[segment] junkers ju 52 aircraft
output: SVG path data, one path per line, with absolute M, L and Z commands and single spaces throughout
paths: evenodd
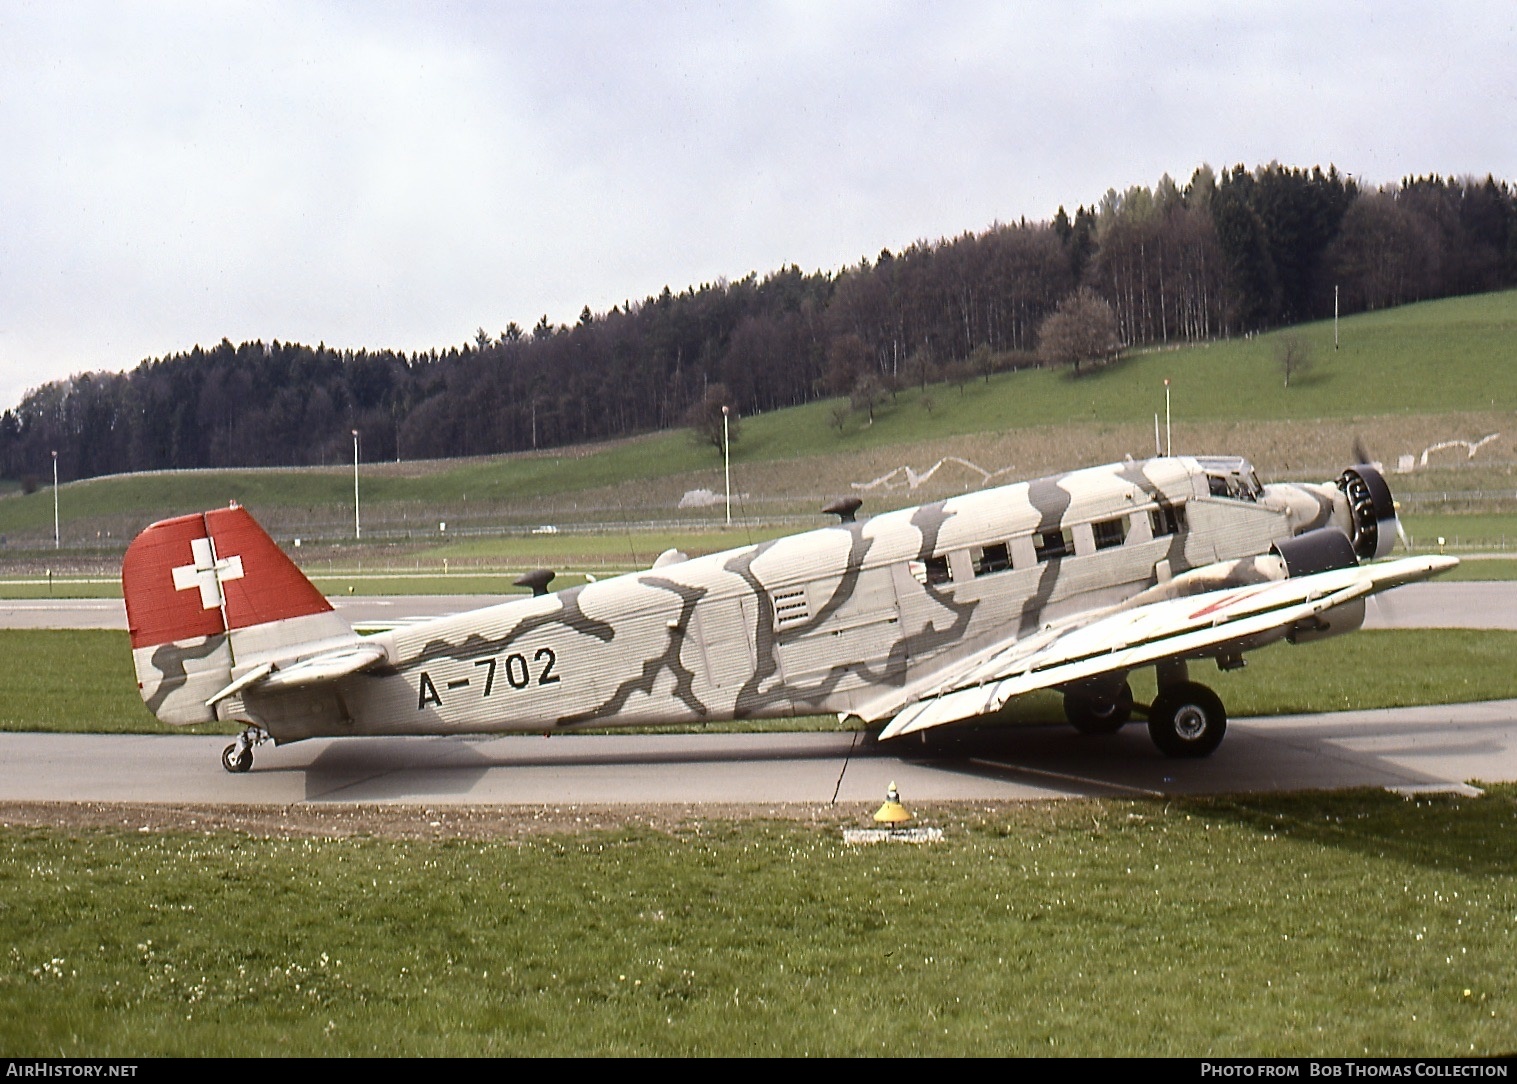
M 222 756 L 227 771 L 248 771 L 255 744 L 328 736 L 566 730 L 587 726 L 691 722 L 831 713 L 879 725 L 882 741 L 994 715 L 1013 698 L 1044 688 L 1060 691 L 1069 723 L 1086 732 L 1112 731 L 1140 712 L 1158 749 L 1177 758 L 1209 755 L 1223 739 L 1227 719 L 1219 697 L 1188 677 L 1188 663 L 1211 658 L 1223 671 L 1242 666 L 1244 653 L 1279 640 L 1302 643 L 1359 628 L 1367 595 L 1444 571 L 1458 562 L 1438 555 L 1384 560 L 1400 530 L 1389 489 L 1378 470 L 1359 464 L 1329 483 L 1261 485 L 1249 463 L 1239 458 L 1171 457 L 1109 464 L 859 519 L 857 498 L 828 506 L 837 522 L 809 532 L 692 559 L 670 550 L 649 569 L 557 592 L 547 591 L 548 571 L 522 578 L 534 595 L 360 637 L 239 505 L 155 523 L 135 538 L 124 559 L 123 582 L 136 670 L 145 704 L 166 724 L 240 721 L 246 728 Z M 1134 705 L 1129 675 L 1151 665 L 1158 676 L 1153 704 Z

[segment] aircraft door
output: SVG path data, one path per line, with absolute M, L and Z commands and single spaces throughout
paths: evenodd
M 751 596 L 703 599 L 696 607 L 693 622 L 699 655 L 688 663 L 693 666 L 699 665 L 711 686 L 716 689 L 736 691 L 752 678 L 756 665 L 753 626 L 757 610 L 756 602 Z

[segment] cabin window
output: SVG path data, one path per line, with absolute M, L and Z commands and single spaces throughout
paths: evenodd
M 974 573 L 976 577 L 1007 570 L 1013 567 L 1008 543 L 998 543 L 974 548 L 971 552 L 973 557 Z
M 774 609 L 774 629 L 778 631 L 805 623 L 810 617 L 806 588 L 802 586 L 774 592 L 771 597 Z
M 1184 508 L 1180 505 L 1162 505 L 1149 512 L 1152 535 L 1156 538 L 1175 534 L 1185 529 L 1186 522 Z
M 1037 562 L 1041 563 L 1073 555 L 1075 550 L 1072 530 L 1066 529 L 1041 532 L 1033 536 Z
M 947 555 L 932 556 L 923 561 L 913 560 L 908 562 L 908 568 L 913 577 L 924 585 L 931 586 L 952 582 L 952 575 Z
M 1121 546 L 1126 538 L 1128 530 L 1128 521 L 1126 517 L 1091 523 L 1095 549 L 1100 550 Z

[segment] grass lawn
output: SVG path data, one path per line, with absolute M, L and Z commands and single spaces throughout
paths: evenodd
M 925 846 L 846 846 L 835 822 L 691 820 L 669 830 L 638 827 L 507 839 L 259 838 L 242 834 L 0 828 L 0 935 L 9 949 L 0 968 L 0 1047 L 13 1057 L 348 1055 L 397 1056 L 1471 1056 L 1517 1051 L 1517 789 L 1499 785 L 1480 798 L 1404 799 L 1381 791 L 1153 801 L 1081 801 L 917 810 L 919 820 L 944 828 L 944 842 Z
M 917 807 L 918 822 L 943 828 L 944 842 L 928 846 L 846 846 L 839 831 L 860 817 L 820 810 L 810 821 L 685 819 L 677 824 L 479 839 L 347 836 L 337 809 L 330 837 L 263 837 L 236 832 L 0 828 L 1 1048 L 13 1057 L 294 1056 L 749 1056 L 1471 1056 L 1517 1051 L 1517 786 L 1497 785 L 1481 798 L 1404 799 L 1379 792 Z M 1257 652 L 1244 672 L 1214 679 L 1234 715 L 1517 696 L 1517 633 L 1370 631 L 1314 645 Z M 1 632 L 11 668 L 0 728 L 160 732 L 137 698 L 124 632 Z M 1058 710 L 1055 696 L 1028 702 L 1028 719 Z
M 1409 515 L 1402 517 L 1403 527 L 1417 552 L 1445 551 L 1457 554 L 1461 551 L 1484 550 L 1517 554 L 1517 514 L 1469 514 Z M 1437 542 L 1441 538 L 1445 541 L 1441 548 Z

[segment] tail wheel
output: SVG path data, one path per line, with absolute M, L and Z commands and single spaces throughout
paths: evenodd
M 245 773 L 250 770 L 253 760 L 253 754 L 251 745 L 241 742 L 227 745 L 222 754 L 222 762 L 225 770 L 231 773 Z
M 1114 733 L 1131 720 L 1134 701 L 1130 685 L 1124 681 L 1113 696 L 1102 697 L 1086 691 L 1072 690 L 1064 693 L 1064 712 L 1069 723 L 1083 735 L 1104 735 Z
M 1210 755 L 1222 742 L 1227 726 L 1226 712 L 1220 699 L 1208 687 L 1192 682 L 1183 682 L 1162 689 L 1150 709 L 1148 725 L 1151 739 L 1165 755 L 1178 758 L 1198 758 Z

